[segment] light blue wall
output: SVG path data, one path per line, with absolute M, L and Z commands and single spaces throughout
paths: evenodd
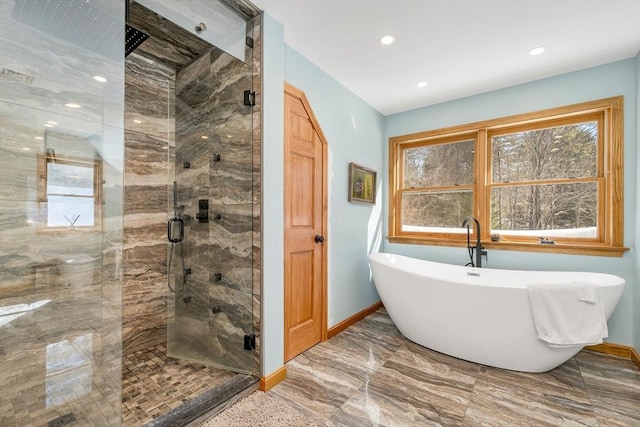
M 623 277 L 627 282 L 622 298 L 609 322 L 609 341 L 626 345 L 638 345 L 638 330 L 634 331 L 634 309 L 638 312 L 637 296 L 640 292 L 640 286 L 636 278 L 638 256 L 634 246 L 640 242 L 635 231 L 637 185 L 636 167 L 640 162 L 636 148 L 636 141 L 638 129 L 636 80 L 638 71 L 635 58 L 541 80 L 385 117 L 385 139 L 390 137 L 555 107 L 620 95 L 624 96 L 625 171 L 624 175 L 625 185 L 624 197 L 625 205 L 625 246 L 632 249 L 619 258 L 531 253 L 490 250 L 487 267 L 517 269 L 548 270 L 574 270 L 612 273 Z M 467 252 L 461 248 L 448 248 L 419 245 L 391 244 L 386 240 L 383 251 L 456 264 L 465 264 Z M 388 143 L 383 144 L 386 165 L 388 157 Z M 385 219 L 388 213 L 385 193 L 383 198 Z M 384 232 L 387 233 L 387 223 L 384 221 Z
M 262 376 L 269 375 L 282 366 L 284 350 L 283 332 L 284 328 L 283 311 L 283 279 L 284 275 L 283 266 L 283 152 L 284 64 L 285 50 L 283 25 L 265 13 L 263 24 L 263 79 L 262 104 L 263 110 L 262 191 L 263 195 L 262 214 L 263 227 L 262 240 L 262 279 L 263 283 L 262 294 L 261 372 Z
M 382 226 L 380 217 L 382 209 L 381 179 L 384 168 L 381 145 L 383 140 L 383 116 L 348 90 L 338 82 L 285 44 L 282 24 L 265 13 L 264 26 L 264 79 L 263 98 L 264 102 L 263 199 L 263 330 L 262 375 L 269 375 L 282 366 L 283 362 L 283 168 L 283 85 L 286 81 L 304 92 L 328 142 L 329 148 L 328 182 L 329 186 L 328 235 L 328 328 L 379 301 L 369 273 L 367 254 L 380 248 L 382 241 Z M 347 202 L 348 165 L 350 161 L 379 171 L 378 196 L 376 205 L 351 203 Z
M 283 362 L 283 204 L 282 196 L 283 138 L 283 81 L 287 82 L 304 91 L 329 143 L 329 328 L 375 302 L 379 299 L 370 279 L 366 255 L 382 246 L 385 251 L 457 264 L 466 262 L 464 249 L 456 248 L 390 244 L 386 241 L 388 137 L 620 95 L 625 96 L 625 245 L 632 249 L 621 258 L 591 257 L 500 251 L 490 251 L 488 266 L 498 268 L 560 270 L 578 270 L 613 273 L 623 277 L 628 281 L 622 299 L 609 322 L 610 334 L 609 341 L 640 348 L 640 285 L 636 279 L 640 274 L 640 255 L 637 250 L 640 240 L 640 200 L 636 200 L 640 177 L 635 171 L 640 162 L 640 150 L 636 150 L 636 143 L 640 138 L 638 114 L 640 107 L 640 57 L 398 114 L 385 118 L 304 57 L 284 44 L 284 27 L 265 13 L 264 38 L 264 87 L 263 218 L 264 222 L 263 245 L 263 375 L 268 375 L 281 367 Z M 376 206 L 347 202 L 348 162 L 355 162 L 378 171 L 378 196 Z
M 329 173 L 328 300 L 328 328 L 332 326 L 380 300 L 370 277 L 367 254 L 378 250 L 382 243 L 382 196 L 381 191 L 384 166 L 381 145 L 383 138 L 383 116 L 331 77 L 293 49 L 286 46 L 285 80 L 305 93 L 328 142 L 329 150 Z M 376 205 L 348 202 L 348 166 L 351 161 L 379 172 L 377 201 Z

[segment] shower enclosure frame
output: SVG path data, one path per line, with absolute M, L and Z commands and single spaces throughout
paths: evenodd
M 260 14 L 255 9 L 253 17 L 246 17 L 240 3 L 234 4 L 233 13 L 243 16 L 247 23 L 243 36 L 244 62 L 200 39 L 200 25 L 179 27 L 168 19 L 147 8 L 163 0 L 146 0 L 132 4 L 129 23 L 150 36 L 130 58 L 135 61 L 139 53 L 151 61 L 175 68 L 175 88 L 171 82 L 167 88 L 167 117 L 166 150 L 168 162 L 166 235 L 167 259 L 165 289 L 168 295 L 166 320 L 169 356 L 255 375 L 259 374 L 260 258 L 260 105 L 256 101 L 261 85 L 261 47 Z M 140 285 L 124 286 L 125 350 L 127 354 L 159 340 L 158 332 L 163 326 L 136 325 L 129 314 L 140 310 Z M 162 119 L 139 116 L 143 102 L 133 99 L 124 120 L 133 134 L 146 131 L 144 124 Z M 174 36 L 177 51 L 193 59 L 185 60 L 174 55 L 165 59 L 161 42 Z M 196 342 L 216 346 L 215 352 L 202 348 L 183 351 Z M 146 288 L 142 292 L 160 292 L 157 283 L 154 291 Z M 170 12 L 178 23 L 184 18 Z M 133 308 L 129 294 L 136 298 Z M 181 238 L 170 237 L 176 231 Z M 144 65 L 137 64 L 133 69 L 141 69 Z M 147 227 L 160 225 L 150 222 Z
M 19 425 L 58 423 L 74 420 L 85 425 L 121 425 L 121 366 L 123 349 L 123 333 L 133 330 L 123 324 L 123 310 L 136 304 L 134 300 L 123 301 L 124 281 L 146 270 L 139 256 L 152 246 L 136 245 L 136 239 L 143 235 L 127 235 L 127 225 L 146 214 L 127 199 L 126 175 L 131 164 L 125 138 L 130 111 L 125 111 L 124 53 L 125 3 L 111 0 L 68 0 L 64 5 L 75 6 L 82 13 L 63 15 L 41 9 L 42 14 L 25 12 L 33 0 L 0 0 L 0 40 L 2 45 L 0 87 L 0 110 L 3 120 L 0 132 L 0 228 L 4 235 L 0 248 L 0 320 L 6 321 L 0 328 L 0 381 L 3 385 L 0 407 L 6 409 L 9 402 Z M 252 148 L 251 171 L 251 194 L 244 211 L 249 212 L 250 256 L 249 305 L 251 327 L 244 331 L 238 346 L 251 346 L 252 367 L 236 370 L 259 376 L 260 357 L 261 241 L 261 13 L 247 1 L 220 0 L 246 15 L 253 25 L 249 99 L 255 101 L 250 116 L 253 131 L 248 141 Z M 43 222 L 42 209 L 47 203 L 38 186 L 38 156 L 45 159 L 52 147 L 59 158 L 79 158 L 87 164 L 101 164 L 99 220 L 94 229 L 70 226 L 50 231 Z M 90 151 L 79 153 L 46 145 L 45 131 L 74 136 L 74 144 L 88 147 Z M 81 31 L 79 19 L 94 14 L 110 26 L 93 24 Z M 166 221 L 172 214 L 164 202 L 161 238 L 166 252 Z M 166 256 L 158 260 L 163 276 L 152 278 L 166 288 Z M 13 421 L 14 414 L 0 411 L 0 419 Z M 101 44 L 87 34 L 90 30 L 101 35 Z M 165 173 L 164 195 L 172 193 Z

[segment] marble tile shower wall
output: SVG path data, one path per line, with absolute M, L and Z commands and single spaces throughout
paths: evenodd
M 80 29 L 72 14 L 61 17 L 58 27 L 47 25 L 47 7 L 34 8 L 34 0 L 0 0 L 0 385 L 0 426 L 40 426 L 59 416 L 72 413 L 81 425 L 107 425 L 117 423 L 120 418 L 121 356 L 121 279 L 123 131 L 122 127 L 123 63 L 121 56 L 88 45 L 78 36 Z M 100 213 L 93 226 L 78 227 L 71 224 L 56 224 L 51 220 L 52 198 L 46 196 L 46 164 L 61 165 L 69 159 L 101 171 L 100 180 L 96 182 L 102 204 L 96 208 Z M 86 2 L 69 4 L 114 25 L 98 36 L 113 40 L 115 47 L 124 45 L 122 31 L 123 4 L 99 0 L 87 6 Z M 68 204 L 62 214 L 77 219 L 78 214 Z M 107 79 L 103 84 L 92 79 L 95 74 Z M 81 108 L 64 106 L 72 102 Z
M 191 273 L 188 277 L 186 290 L 176 297 L 175 314 L 175 331 L 177 336 L 200 343 L 216 355 L 217 363 L 256 372 L 252 352 L 242 351 L 243 335 L 251 333 L 253 327 L 254 223 L 253 189 L 254 179 L 252 148 L 253 140 L 253 109 L 243 104 L 243 92 L 252 88 L 252 71 L 251 66 L 213 48 L 179 73 L 176 85 L 176 178 L 178 184 L 178 203 L 185 206 L 184 212 L 198 212 L 198 200 L 209 200 L 209 222 L 189 221 L 186 227 L 185 262 Z M 188 168 L 180 167 L 186 162 L 190 163 Z M 203 337 L 202 331 L 208 331 Z
M 167 244 L 166 231 L 169 187 L 168 182 L 173 169 L 174 138 L 175 110 L 173 102 L 175 91 L 175 71 L 159 62 L 150 61 L 135 52 L 126 59 L 125 88 L 125 198 L 123 276 L 123 354 L 128 354 L 160 344 L 166 344 L 167 304 Z
M 210 352 L 219 355 L 217 362 L 257 372 L 259 357 L 259 337 L 255 352 L 242 352 L 243 335 L 260 328 L 260 130 L 260 15 L 254 17 L 247 31 L 254 40 L 254 48 L 247 47 L 247 56 L 253 62 L 245 64 L 215 48 L 209 47 L 135 2 L 131 11 L 131 22 L 152 35 L 126 60 L 125 248 L 124 252 L 123 327 L 124 354 L 128 354 L 167 341 L 167 335 L 185 340 L 185 349 L 196 343 L 204 344 L 195 353 Z M 168 291 L 166 281 L 168 248 L 166 238 L 167 208 L 173 216 L 173 187 L 170 182 L 177 181 L 179 214 L 188 215 L 184 245 L 176 245 L 171 270 L 172 284 L 181 277 L 180 253 L 184 250 L 186 268 L 192 269 L 187 278 L 188 289 L 175 295 Z M 200 223 L 195 218 L 199 199 L 209 199 L 210 223 Z M 243 105 L 243 90 L 252 89 L 259 95 L 254 108 Z M 194 356 L 174 353 L 175 358 Z M 221 220 L 213 220 L 218 213 Z

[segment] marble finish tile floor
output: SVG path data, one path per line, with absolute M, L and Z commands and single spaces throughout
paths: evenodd
M 189 363 L 185 361 L 172 359 L 167 356 L 167 349 L 163 344 L 123 356 L 122 379 L 122 425 L 128 427 L 141 426 L 165 414 L 181 405 L 187 401 L 202 395 L 205 391 L 232 379 L 235 373 L 219 369 Z
M 287 363 L 287 378 L 269 392 L 320 424 L 330 427 L 389 426 L 640 426 L 640 370 L 629 360 L 585 350 L 550 372 L 539 374 L 516 372 L 489 367 L 461 360 L 424 348 L 402 337 L 393 324 L 385 310 L 381 309 L 329 340 L 319 344 Z

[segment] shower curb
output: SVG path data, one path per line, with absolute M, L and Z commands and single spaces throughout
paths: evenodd
M 186 402 L 180 406 L 169 412 L 144 425 L 144 427 L 183 427 L 191 425 L 198 425 L 201 420 L 203 421 L 213 416 L 232 404 L 240 398 L 258 389 L 259 382 L 259 378 L 251 375 L 243 374 L 238 374 L 227 382 L 208 390 L 201 395 L 193 399 Z

